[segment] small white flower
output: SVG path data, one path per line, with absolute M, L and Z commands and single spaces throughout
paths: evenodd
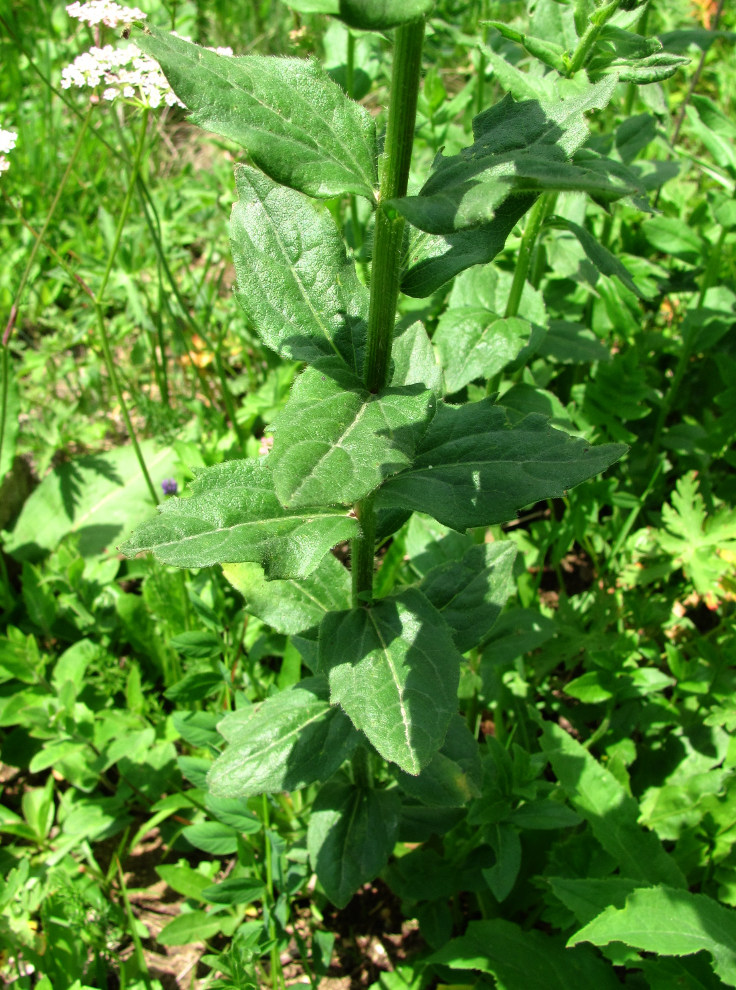
M 97 25 L 101 23 L 109 27 L 114 28 L 121 24 L 128 24 L 136 20 L 144 20 L 148 16 L 137 7 L 125 7 L 108 0 L 91 0 L 86 3 L 74 2 L 66 7 L 68 15 L 92 26 Z
M 13 131 L 9 130 L 0 129 L 0 153 L 8 153 L 14 149 L 17 139 L 17 133 Z
M 0 174 L 9 170 L 10 163 L 4 154 L 10 152 L 14 149 L 17 139 L 17 133 L 10 130 L 5 130 L 0 128 Z
M 159 107 L 162 103 L 170 107 L 177 105 L 185 109 L 184 105 L 175 94 L 155 61 L 132 44 L 117 49 L 108 44 L 102 48 L 94 47 L 78 56 L 71 65 L 66 66 L 62 71 L 61 85 L 63 89 L 88 87 L 95 89 L 104 83 L 102 98 L 111 102 L 119 96 L 152 109 Z M 232 49 L 228 48 L 210 49 L 224 56 L 232 56 Z

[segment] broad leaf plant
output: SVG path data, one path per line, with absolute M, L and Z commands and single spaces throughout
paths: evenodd
M 474 117 L 472 144 L 455 154 L 438 153 L 422 185 L 407 194 L 429 0 L 390 4 L 379 0 L 301 0 L 296 9 L 341 17 L 351 28 L 394 32 L 392 74 L 385 134 L 377 134 L 375 120 L 312 59 L 222 55 L 153 29 L 135 42 L 158 61 L 193 122 L 241 145 L 246 161 L 236 165 L 231 234 L 239 303 L 264 344 L 286 360 L 304 363 L 287 403 L 273 423 L 273 449 L 265 457 L 235 460 L 201 470 L 185 497 L 169 499 L 121 548 L 129 556 L 148 551 L 165 563 L 196 569 L 220 563 L 249 610 L 298 646 L 310 676 L 259 704 L 228 713 L 218 727 L 227 744 L 208 775 L 213 795 L 235 799 L 320 784 L 307 833 L 310 859 L 329 897 L 339 906 L 386 865 L 407 808 L 460 806 L 478 794 L 480 763 L 473 712 L 458 713 L 458 684 L 472 654 L 485 643 L 511 590 L 515 550 L 511 543 L 484 541 L 486 527 L 512 520 L 523 507 L 558 496 L 611 466 L 625 451 L 623 444 L 594 445 L 551 426 L 543 415 L 504 407 L 494 392 L 494 375 L 535 347 L 542 333 L 527 276 L 541 228 L 562 227 L 577 237 L 593 266 L 636 287 L 620 262 L 583 227 L 553 215 L 557 194 L 579 191 L 607 209 L 622 198 L 648 208 L 638 172 L 589 143 L 588 116 L 606 108 L 620 79 L 640 84 L 667 77 L 682 60 L 635 33 L 636 4 L 619 0 L 536 3 L 528 35 L 495 21 L 487 25 L 537 59 L 540 71 L 525 73 L 490 48 L 485 57 L 506 94 Z M 415 512 L 472 539 L 417 563 L 417 583 L 397 586 L 376 559 Z M 362 197 L 371 206 L 369 275 L 359 270 L 325 200 Z M 421 322 L 396 322 L 399 296 L 427 297 L 456 278 L 432 341 Z M 518 224 L 524 226 L 513 276 L 489 265 Z M 486 380 L 486 396 L 468 401 L 467 385 Z M 348 565 L 331 551 L 349 542 Z

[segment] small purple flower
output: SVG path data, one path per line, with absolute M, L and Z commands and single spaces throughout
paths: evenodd
M 166 478 L 161 483 L 161 487 L 164 495 L 176 495 L 178 488 L 176 480 L 172 478 Z

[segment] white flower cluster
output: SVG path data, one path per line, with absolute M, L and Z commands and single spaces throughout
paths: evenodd
M 143 20 L 148 16 L 138 8 L 124 7 L 108 0 L 91 0 L 91 2 L 84 3 L 76 2 L 67 5 L 66 10 L 68 15 L 92 26 L 100 24 L 113 28 L 121 24 L 129 24 L 136 20 Z
M 102 98 L 109 102 L 121 96 L 153 110 L 161 105 L 184 107 L 171 88 L 156 62 L 130 43 L 125 47 L 117 49 L 110 45 L 95 47 L 77 57 L 72 64 L 62 70 L 61 87 L 67 90 L 73 86 L 96 89 L 103 85 Z M 146 18 L 145 14 L 137 8 L 124 7 L 106 0 L 93 0 L 83 4 L 76 2 L 66 6 L 67 14 L 91 25 L 103 24 L 110 27 Z M 211 49 L 221 55 L 233 56 L 232 48 Z
M 5 130 L 0 128 L 0 173 L 7 171 L 9 167 L 9 163 L 4 154 L 11 152 L 14 148 L 17 140 L 17 133 L 10 130 Z
M 153 109 L 163 104 L 184 106 L 174 93 L 156 62 L 148 56 L 143 54 L 135 45 L 130 44 L 123 48 L 115 49 L 110 44 L 102 48 L 94 47 L 76 58 L 73 63 L 62 70 L 61 87 L 68 90 L 71 86 L 96 88 L 104 84 L 102 98 L 110 102 L 119 96 L 133 100 Z

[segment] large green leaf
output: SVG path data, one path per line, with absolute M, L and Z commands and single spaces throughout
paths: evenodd
M 80 553 L 86 557 L 114 549 L 114 542 L 153 511 L 151 498 L 132 445 L 97 454 L 87 455 L 58 465 L 48 474 L 26 502 L 14 529 L 5 542 L 4 550 L 19 560 L 31 560 L 54 548 L 62 538 L 71 533 L 78 535 Z M 158 448 L 152 440 L 141 443 L 141 451 L 154 484 L 173 473 L 176 456 L 171 448 Z
M 151 33 L 136 37 L 136 44 L 160 64 L 175 93 L 191 112 L 192 122 L 241 144 L 254 163 L 276 181 L 313 196 L 327 198 L 352 193 L 373 198 L 375 183 L 375 125 L 369 113 L 343 93 L 316 61 L 255 55 L 228 58 L 162 31 L 150 29 Z
M 637 949 L 662 955 L 684 956 L 704 950 L 712 956 L 714 970 L 725 986 L 736 987 L 736 912 L 707 896 L 669 887 L 654 887 L 635 890 L 629 895 L 623 908 L 610 906 L 573 936 L 567 944 L 572 945 L 587 941 L 600 946 L 614 942 L 622 942 Z
M 312 866 L 331 901 L 339 908 L 344 907 L 358 888 L 367 881 L 372 880 L 385 865 L 394 847 L 397 838 L 401 803 L 398 792 L 356 787 L 345 781 L 335 780 L 324 785 L 312 805 L 307 834 L 307 845 Z
M 414 297 L 427 297 L 457 274 L 472 266 L 486 264 L 493 260 L 503 248 L 509 235 L 518 222 L 534 203 L 537 194 L 509 196 L 496 210 L 492 221 L 474 228 L 447 235 L 432 235 L 411 227 L 409 234 L 409 250 L 404 265 L 401 287 L 403 292 Z
M 485 544 L 471 547 L 460 561 L 447 562 L 431 570 L 422 581 L 420 589 L 450 625 L 456 645 L 462 654 L 479 644 L 493 627 L 505 603 L 515 589 L 513 566 L 517 550 L 510 541 Z
M 460 807 L 481 794 L 482 768 L 477 740 L 469 730 L 460 715 L 454 715 L 450 721 L 445 742 L 426 767 L 416 776 L 399 771 L 398 782 L 404 792 L 426 805 L 436 807 Z
M 313 361 L 322 355 L 339 355 L 354 371 L 359 371 L 368 309 L 368 291 L 358 280 L 353 263 L 347 257 L 342 238 L 330 213 L 299 193 L 281 186 L 251 167 L 240 165 L 234 170 L 239 199 L 232 209 L 230 235 L 237 280 L 236 295 L 241 306 L 265 343 L 283 357 L 296 360 Z
M 208 775 L 208 784 L 213 794 L 232 798 L 299 789 L 317 781 L 328 779 L 350 755 L 360 737 L 339 707 L 329 704 L 327 678 L 314 676 L 249 708 L 237 710 L 224 718 L 217 727 L 229 743 L 224 752 L 214 763 Z
M 388 476 L 409 465 L 418 442 L 425 431 L 435 407 L 435 395 L 421 385 L 387 387 L 374 394 L 367 390 L 361 380 L 336 361 L 325 359 L 303 373 L 296 382 L 288 403 L 272 422 L 274 445 L 269 459 L 273 472 L 276 493 L 282 504 L 289 506 L 335 504 L 349 505 L 370 493 Z
M 420 591 L 407 588 L 395 597 L 382 599 L 372 605 L 327 615 L 320 626 L 319 649 L 320 669 L 328 674 L 332 702 L 340 704 L 358 729 L 364 733 L 379 753 L 408 773 L 417 774 L 429 763 L 444 741 L 451 715 L 456 711 L 460 658 L 446 622 Z
M 226 462 L 203 470 L 191 484 L 191 497 L 170 499 L 162 505 L 158 516 L 145 522 L 119 549 L 128 556 L 147 551 L 152 552 L 160 561 L 182 567 L 202 567 L 218 563 L 252 561 L 261 563 L 270 578 L 306 577 L 332 546 L 357 534 L 359 524 L 342 510 L 325 508 L 309 510 L 285 510 L 279 503 L 274 491 L 272 474 L 264 461 L 242 460 Z
M 656 835 L 638 825 L 639 809 L 637 802 L 608 770 L 599 764 L 589 752 L 556 724 L 545 722 L 541 744 L 557 777 L 575 809 L 588 821 L 595 836 L 607 852 L 615 858 L 623 876 L 649 883 L 663 883 L 678 887 L 686 887 L 686 882 L 677 864 L 665 851 Z
M 484 921 L 470 921 L 466 934 L 449 942 L 439 951 L 430 957 L 430 962 L 448 966 L 455 969 L 476 969 L 493 975 L 504 990 L 569 990 L 573 988 L 594 987 L 598 990 L 616 990 L 621 987 L 613 967 L 591 953 L 567 949 L 561 941 L 535 931 L 524 931 L 516 925 L 501 919 Z
M 400 4 L 392 0 L 289 0 L 289 6 L 303 13 L 320 13 L 338 17 L 350 26 L 362 30 L 389 30 L 401 24 L 418 18 L 428 13 L 434 5 L 435 0 L 403 0 Z
M 615 84 L 614 80 L 605 80 L 591 87 L 582 95 L 549 103 L 533 100 L 514 101 L 510 94 L 473 120 L 474 144 L 456 155 L 435 160 L 431 175 L 418 195 L 390 201 L 415 226 L 434 234 L 449 234 L 490 223 L 509 194 L 538 193 L 542 191 L 582 191 L 607 201 L 637 192 L 638 184 L 619 163 L 610 163 L 604 168 L 599 158 L 595 165 L 574 163 L 570 158 L 582 145 L 589 134 L 584 112 L 606 106 Z
M 489 398 L 479 402 L 457 407 L 441 404 L 420 445 L 412 467 L 387 480 L 379 492 L 376 503 L 381 507 L 394 507 L 426 512 L 445 524 L 459 530 L 507 521 L 522 507 L 541 499 L 562 496 L 570 488 L 604 470 L 625 453 L 625 445 L 607 444 L 591 447 L 584 441 L 551 428 L 546 418 L 538 414 L 523 416 L 494 405 Z
M 527 284 L 523 291 L 518 316 L 507 319 L 503 317 L 511 286 L 511 275 L 490 266 L 476 266 L 465 271 L 455 280 L 448 302 L 448 307 L 440 318 L 433 340 L 441 356 L 447 393 L 453 393 L 477 378 L 490 378 L 516 359 L 530 339 L 532 328 L 530 322 L 543 325 L 546 321 L 544 305 L 540 294 Z
M 247 611 L 261 619 L 279 633 L 292 635 L 317 626 L 327 612 L 350 608 L 351 574 L 333 555 L 328 553 L 322 559 L 314 570 L 306 577 L 281 580 L 268 580 L 259 564 L 248 562 L 224 565 L 223 571 L 226 578 L 244 596 Z

